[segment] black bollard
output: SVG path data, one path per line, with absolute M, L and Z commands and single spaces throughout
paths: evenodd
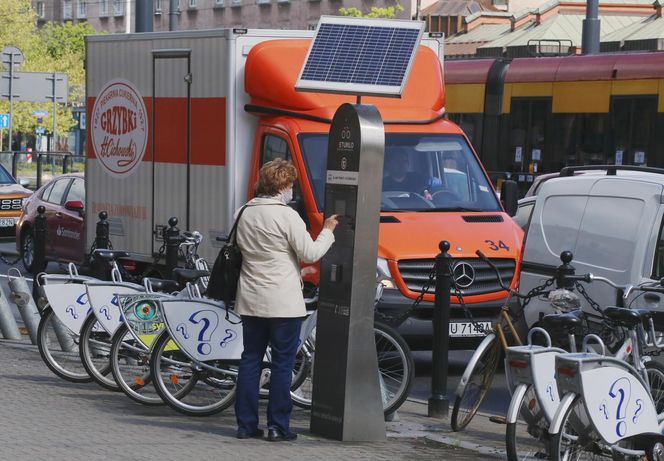
M 35 217 L 34 228 L 33 273 L 34 273 L 33 286 L 33 297 L 36 303 L 41 294 L 38 291 L 37 277 L 40 271 L 44 268 L 46 260 L 45 254 L 47 225 L 44 206 L 40 205 L 37 209 L 37 216 Z
M 560 257 L 562 264 L 558 266 L 555 277 L 556 279 L 556 284 L 557 288 L 564 288 L 570 290 L 574 289 L 574 281 L 564 278 L 567 276 L 571 276 L 575 275 L 575 268 L 570 264 L 573 259 L 573 253 L 570 251 L 563 251 L 560 255 Z
M 168 276 L 173 279 L 172 271 L 178 266 L 178 256 L 179 246 L 181 242 L 179 229 L 176 227 L 178 223 L 178 217 L 171 217 L 168 222 L 169 226 L 170 227 L 164 230 L 164 239 L 166 247 L 166 263 Z
M 431 395 L 428 401 L 428 417 L 447 417 L 449 412 L 449 399 L 447 395 L 447 382 L 449 339 L 450 303 L 451 289 L 451 256 L 447 253 L 451 244 L 447 241 L 441 241 L 438 246 L 441 251 L 436 257 L 435 262 L 436 279 L 434 312 L 433 317 L 433 357 Z
M 107 249 L 110 247 L 109 240 L 109 224 L 107 220 L 109 214 L 105 211 L 102 211 L 98 214 L 99 220 L 96 225 L 95 249 Z M 98 279 L 105 280 L 109 278 L 107 262 L 101 258 L 97 258 L 93 256 L 93 272 Z

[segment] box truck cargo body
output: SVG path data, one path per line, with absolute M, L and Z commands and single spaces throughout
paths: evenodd
M 94 241 L 96 213 L 108 210 L 113 247 L 131 252 L 140 269 L 154 262 L 162 245 L 161 231 L 172 215 L 179 218 L 179 229 L 198 230 L 205 236 L 199 254 L 212 262 L 221 244 L 215 238 L 228 234 L 234 213 L 250 196 L 261 165 L 277 156 L 292 160 L 298 171 L 294 205 L 315 237 L 322 227 L 327 137 L 332 116 L 342 102 L 355 102 L 354 96 L 295 92 L 294 86 L 313 34 L 308 31 L 279 31 L 242 29 L 102 36 L 86 38 L 87 104 L 89 127 L 86 171 L 87 249 Z M 444 118 L 444 88 L 441 62 L 442 46 L 436 38 L 422 39 L 402 99 L 364 97 L 361 102 L 377 105 L 386 125 L 386 171 L 375 173 L 389 176 L 389 160 L 400 157 L 407 172 L 426 182 L 423 190 L 383 190 L 377 274 L 387 288 L 380 306 L 386 312 L 400 312 L 410 306 L 428 280 L 440 239 L 452 242 L 451 254 L 465 262 L 464 270 L 473 272 L 473 280 L 463 288 L 465 303 L 475 309 L 477 320 L 487 320 L 496 313 L 506 295 L 491 272 L 473 253 L 480 248 L 501 267 L 503 278 L 515 283 L 522 233 L 503 210 L 481 164 L 460 128 Z M 402 329 L 404 333 L 430 341 L 433 288 Z M 452 314 L 458 345 L 477 337 L 462 310 L 455 308 Z M 315 285 L 318 280 L 318 267 L 303 267 L 303 279 Z

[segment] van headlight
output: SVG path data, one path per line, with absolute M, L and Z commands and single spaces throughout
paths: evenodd
M 377 281 L 382 284 L 384 288 L 389 289 L 395 289 L 397 288 L 395 283 L 391 276 L 387 260 L 384 258 L 377 258 Z

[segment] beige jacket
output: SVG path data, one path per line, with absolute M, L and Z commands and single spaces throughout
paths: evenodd
M 302 284 L 299 261 L 312 264 L 322 258 L 334 241 L 334 234 L 329 230 L 323 229 L 315 241 L 312 240 L 303 221 L 296 211 L 276 199 L 259 197 L 248 202 L 248 207 L 241 216 L 237 232 L 237 243 L 242 253 L 243 259 L 235 306 L 235 311 L 241 315 L 264 317 L 302 317 L 307 315 L 302 293 Z

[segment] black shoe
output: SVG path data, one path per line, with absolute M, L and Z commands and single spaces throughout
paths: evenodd
M 272 429 L 268 429 L 268 435 L 267 437 L 268 441 L 274 442 L 289 441 L 293 441 L 297 439 L 297 434 L 290 432 L 286 434 L 281 433 L 278 429 L 270 428 Z
M 257 429 L 251 432 L 239 431 L 237 431 L 236 436 L 239 439 L 260 438 L 264 437 L 264 431 L 261 429 Z

